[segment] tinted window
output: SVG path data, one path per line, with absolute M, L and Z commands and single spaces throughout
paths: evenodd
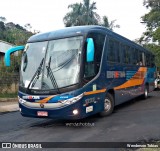
M 126 64 L 130 64 L 131 60 L 131 59 L 130 56 L 131 58 L 130 53 L 130 47 L 128 46 L 126 46 L 126 51 L 125 62 Z
M 120 59 L 121 61 L 120 57 L 121 59 L 120 54 L 120 45 L 118 41 L 114 41 L 115 52 L 116 54 L 115 53 L 116 57 L 116 62 L 120 62 L 119 63 L 121 62 Z
M 155 65 L 155 58 L 152 54 L 151 56 L 151 67 L 154 67 Z
M 94 61 L 90 63 L 85 62 L 87 63 L 85 63 L 84 76 L 85 78 L 89 78 L 89 80 L 91 79 L 98 73 L 99 69 L 102 56 L 102 52 L 104 44 L 105 39 L 105 35 L 104 34 L 96 33 L 89 33 L 88 38 L 93 38 L 95 50 Z
M 142 53 L 143 52 L 139 51 L 139 65 L 142 66 L 143 59 L 142 58 Z
M 114 45 L 114 41 L 111 39 L 109 39 L 108 47 L 107 56 L 107 60 L 113 62 L 115 62 L 115 56 Z
M 140 62 L 139 57 L 139 53 L 138 49 L 135 49 L 135 55 L 136 61 L 136 65 L 139 65 L 139 60 Z
M 96 62 L 100 62 L 101 61 L 101 57 L 104 43 L 105 37 L 105 35 L 97 33 L 91 33 L 87 36 L 90 38 L 93 38 L 95 49 L 95 60 Z
M 148 66 L 149 68 L 150 64 L 150 55 L 148 54 L 146 54 L 146 66 Z
M 136 63 L 135 52 L 134 48 L 131 47 L 130 50 L 130 52 L 131 64 L 136 65 Z
M 122 58 L 122 63 L 126 63 L 127 61 L 127 57 L 126 59 L 127 55 L 126 46 L 122 44 L 121 46 Z

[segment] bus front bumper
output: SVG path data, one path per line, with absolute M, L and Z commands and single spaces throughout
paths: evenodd
M 63 119 L 80 119 L 86 117 L 86 114 L 83 114 L 83 110 L 80 111 L 80 108 L 76 105 L 71 105 L 64 108 L 54 109 L 49 109 L 37 108 L 33 108 L 27 107 L 22 104 L 19 103 L 19 108 L 22 115 L 23 116 L 28 117 L 45 118 Z
M 22 115 L 23 116 L 28 117 L 45 118 L 63 119 L 81 119 L 86 117 L 90 115 L 88 114 L 86 114 L 86 107 L 85 109 L 82 103 L 82 100 L 80 100 L 72 104 L 68 104 L 54 103 L 42 103 L 28 102 L 19 98 L 19 109 Z
M 31 102 L 23 99 L 19 97 L 19 108 L 22 115 L 23 116 L 30 117 L 43 118 L 62 119 L 81 119 L 97 113 L 103 110 L 104 106 L 102 101 L 97 101 L 86 103 L 86 100 L 90 98 L 90 96 L 84 97 L 83 98 L 83 94 L 81 94 L 77 96 L 66 100 L 64 101 L 60 101 L 53 103 L 54 102 L 50 103 L 46 102 L 47 103 L 41 102 Z

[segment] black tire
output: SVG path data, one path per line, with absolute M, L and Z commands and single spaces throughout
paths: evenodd
M 100 116 L 106 116 L 110 115 L 113 111 L 114 107 L 114 100 L 113 96 L 109 93 L 107 93 L 104 101 L 104 111 L 100 112 L 100 114 L 99 112 Z
M 144 100 L 148 98 L 149 89 L 147 85 L 146 85 L 144 89 L 144 95 L 143 93 L 142 97 Z

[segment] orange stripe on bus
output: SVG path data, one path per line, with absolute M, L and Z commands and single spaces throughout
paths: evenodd
M 126 88 L 134 86 L 142 85 L 144 81 L 145 76 L 147 71 L 147 68 L 145 67 L 140 67 L 136 74 L 129 80 L 123 84 L 114 88 L 114 90 L 117 90 Z
M 86 92 L 85 91 L 84 95 L 90 95 L 100 93 L 102 93 L 106 91 L 106 89 L 100 89 L 102 90 L 98 90 Z
M 52 96 L 48 97 L 42 100 L 36 102 L 39 103 L 47 103 L 50 99 L 54 97 L 55 96 Z

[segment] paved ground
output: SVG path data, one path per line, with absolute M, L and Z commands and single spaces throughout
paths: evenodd
M 10 98 L 8 99 L 4 98 L 6 99 L 0 98 L 0 112 L 10 112 L 19 110 L 18 105 L 18 99 L 16 98 Z
M 160 91 L 155 91 L 150 94 L 150 96 L 147 100 L 143 100 L 137 99 L 119 106 L 115 108 L 114 112 L 111 116 L 107 117 L 101 118 L 97 115 L 87 118 L 83 120 L 73 121 L 57 121 L 49 119 L 44 119 L 30 118 L 22 117 L 19 112 L 14 112 L 0 113 L 0 142 L 18 141 L 23 142 L 85 142 L 131 142 L 155 140 L 160 140 Z M 72 149 L 75 150 L 82 150 L 80 149 Z M 54 150 L 60 150 L 59 148 Z M 93 151 L 97 149 L 92 149 Z

